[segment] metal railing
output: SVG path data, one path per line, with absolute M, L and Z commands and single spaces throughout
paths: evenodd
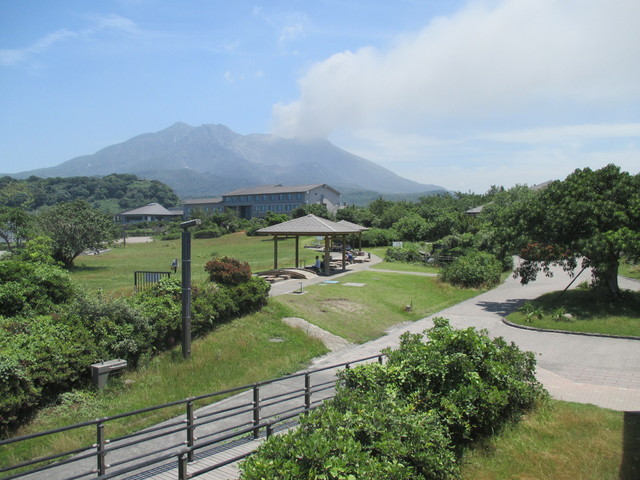
M 134 271 L 134 292 L 139 293 L 145 290 L 150 287 L 164 278 L 171 278 L 171 272 L 161 271 Z
M 107 479 L 133 472 L 146 472 L 145 478 L 153 478 L 149 471 L 165 472 L 175 470 L 179 479 L 193 478 L 235 462 L 251 454 L 258 440 L 270 437 L 282 424 L 293 423 L 298 416 L 315 408 L 335 395 L 335 371 L 340 368 L 376 360 L 381 363 L 385 355 L 381 354 L 312 370 L 308 370 L 279 378 L 198 396 L 59 428 L 0 441 L 0 447 L 46 437 L 50 444 L 55 444 L 55 434 L 88 428 L 95 428 L 95 443 L 0 468 L 0 477 L 5 479 L 22 478 L 40 478 L 73 480 L 87 478 Z M 184 407 L 184 414 L 140 431 L 108 439 L 108 428 L 118 420 L 132 425 L 142 420 L 145 414 L 177 407 Z M 210 451 L 229 451 L 233 442 L 244 445 L 244 452 L 217 461 Z M 187 474 L 187 468 L 197 455 L 209 458 L 210 462 L 199 462 L 203 467 Z M 196 411 L 196 404 L 209 403 Z

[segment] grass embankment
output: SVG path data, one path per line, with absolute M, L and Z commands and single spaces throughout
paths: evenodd
M 133 293 L 133 271 L 170 271 L 170 264 L 174 258 L 182 259 L 180 239 L 165 241 L 156 240 L 148 243 L 128 243 L 124 246 L 120 245 L 114 247 L 108 252 L 98 255 L 81 256 L 76 259 L 74 268 L 71 273 L 73 279 L 92 290 L 102 289 L 106 294 L 121 295 L 129 295 Z M 193 281 L 201 281 L 207 277 L 204 267 L 207 262 L 217 256 L 227 256 L 248 262 L 253 272 L 256 272 L 273 268 L 274 245 L 271 237 L 258 236 L 250 237 L 241 231 L 213 239 L 192 239 L 191 258 Z M 278 264 L 282 267 L 292 267 L 295 262 L 295 239 L 283 239 L 278 241 Z M 316 252 L 301 247 L 306 239 L 302 239 L 299 251 L 299 261 L 311 266 L 314 262 Z M 177 275 L 181 275 L 182 270 L 178 269 Z
M 594 289 L 577 289 L 567 291 L 562 295 L 558 292 L 549 293 L 530 302 L 535 309 L 535 313 L 527 315 L 520 310 L 511 314 L 506 318 L 513 323 L 539 328 L 615 335 L 634 336 L 640 337 L 640 292 L 624 291 L 621 299 L 611 299 L 605 291 Z M 562 317 L 562 312 L 570 314 L 571 318 Z
M 277 298 L 297 313 L 295 314 L 324 329 L 355 343 L 361 343 L 380 337 L 390 327 L 399 323 L 417 320 L 479 294 L 479 290 L 459 289 L 430 277 L 373 271 L 362 271 L 336 279 L 339 283 L 320 284 L 306 287 L 304 295 L 288 295 Z M 362 286 L 349 286 L 348 284 L 362 284 Z M 406 306 L 411 306 L 411 311 L 406 311 Z
M 263 310 L 221 326 L 205 337 L 193 341 L 191 359 L 184 360 L 179 347 L 155 357 L 143 368 L 112 380 L 103 391 L 98 393 L 90 389 L 65 394 L 61 405 L 43 409 L 30 424 L 20 429 L 16 435 L 23 435 L 165 403 L 203 394 L 215 392 L 293 373 L 306 365 L 310 359 L 328 351 L 320 341 L 306 336 L 301 330 L 288 327 L 280 319 L 291 314 L 286 307 L 276 302 L 270 302 Z M 0 465 L 5 466 L 25 459 L 68 450 L 95 441 L 95 427 L 88 427 L 82 430 L 58 434 L 45 440 L 37 439 L 22 443 L 19 447 L 7 446 L 0 448 Z M 110 438 L 148 426 L 183 413 L 184 406 L 151 412 L 135 417 L 109 423 L 108 434 Z M 272 338 L 283 339 L 278 342 L 270 342 Z
M 521 421 L 508 427 L 497 435 L 488 439 L 466 452 L 463 458 L 462 479 L 469 480 L 521 479 L 536 480 L 556 479 L 561 480 L 628 480 L 640 478 L 640 414 L 636 412 L 618 412 L 587 405 L 552 400 L 541 404 L 523 417 Z

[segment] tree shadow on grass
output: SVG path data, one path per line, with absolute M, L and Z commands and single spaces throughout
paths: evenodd
M 623 454 L 620 469 L 620 480 L 635 480 L 640 478 L 640 411 L 634 411 L 632 412 L 624 412 L 623 439 Z
M 104 266 L 88 266 L 84 264 L 80 264 L 78 265 L 74 265 L 71 269 L 72 272 L 98 272 L 103 271 L 108 269 L 110 267 Z

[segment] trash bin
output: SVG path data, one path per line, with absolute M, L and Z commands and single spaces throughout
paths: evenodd
M 114 359 L 112 360 L 99 362 L 91 365 L 92 383 L 99 389 L 105 388 L 110 374 L 117 373 L 127 367 L 127 361 L 122 359 Z

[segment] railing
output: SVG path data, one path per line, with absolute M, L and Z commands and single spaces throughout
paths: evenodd
M 171 278 L 171 272 L 159 271 L 134 271 L 134 292 L 137 293 L 141 292 L 150 287 L 164 278 Z
M 335 369 L 375 360 L 383 362 L 383 354 L 352 361 L 297 373 L 279 378 L 141 409 L 60 428 L 0 441 L 0 446 L 15 444 L 43 437 L 53 444 L 58 433 L 87 428 L 95 428 L 95 443 L 1 468 L 0 475 L 10 475 L 2 478 L 38 478 L 74 480 L 84 478 L 108 479 L 128 473 L 146 471 L 145 478 L 151 478 L 149 470 L 166 472 L 175 469 L 179 479 L 193 478 L 237 461 L 251 454 L 251 449 L 230 458 L 212 462 L 199 470 L 187 474 L 187 468 L 198 453 L 217 446 L 223 448 L 238 439 L 246 442 L 271 436 L 279 424 L 294 421 L 298 416 L 315 408 L 335 394 Z M 182 406 L 185 410 L 184 415 L 134 433 L 110 439 L 106 436 L 108 427 L 118 420 L 134 423 L 147 413 Z M 195 410 L 196 404 L 215 401 L 223 397 L 228 397 Z

